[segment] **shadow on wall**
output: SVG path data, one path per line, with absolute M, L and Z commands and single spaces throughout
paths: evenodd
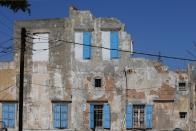
M 176 128 L 172 131 L 183 131 L 183 130 L 179 128 Z

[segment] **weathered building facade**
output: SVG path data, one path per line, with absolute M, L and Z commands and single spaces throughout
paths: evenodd
M 26 28 L 28 33 L 26 39 L 25 62 L 24 101 L 24 121 L 23 126 L 24 130 L 72 130 L 87 131 L 96 130 L 100 131 L 107 130 L 115 131 L 130 130 L 171 131 L 175 128 L 180 128 L 184 130 L 194 130 L 193 110 L 190 106 L 195 104 L 193 100 L 194 94 L 193 87 L 195 87 L 193 73 L 194 69 L 190 64 L 186 71 L 171 71 L 158 62 L 132 57 L 133 46 L 131 36 L 125 31 L 124 26 L 120 21 L 114 18 L 96 18 L 88 11 L 81 11 L 71 6 L 69 17 L 60 19 L 31 20 L 25 21 L 16 21 L 15 26 L 14 37 L 20 38 L 20 31 L 22 27 Z M 16 49 L 15 56 L 15 68 L 12 79 L 15 83 L 15 89 L 4 92 L 10 94 L 5 97 L 0 97 L 2 102 L 0 110 L 2 113 L 0 117 L 9 130 L 17 130 L 18 114 L 18 107 L 17 103 L 18 99 L 19 81 L 19 66 L 20 50 L 20 39 L 16 39 L 14 44 Z

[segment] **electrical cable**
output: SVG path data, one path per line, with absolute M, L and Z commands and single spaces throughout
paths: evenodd
M 55 40 L 52 40 L 56 42 L 59 41 L 63 42 L 68 43 L 79 45 L 88 46 L 90 47 L 104 49 L 108 50 L 112 50 L 128 53 L 138 54 L 140 55 L 149 56 L 158 57 L 170 59 L 180 60 L 193 61 L 194 61 L 195 63 L 196 59 L 186 58 L 178 57 L 174 56 L 160 55 L 153 54 L 149 53 L 140 52 L 127 50 L 117 49 L 108 48 L 106 47 L 93 45 L 93 43 L 91 43 L 91 45 L 84 44 L 82 43 L 78 43 L 70 41 L 58 39 L 57 40 L 53 39 Z M 27 34 L 27 37 L 31 38 L 33 37 L 29 37 Z M 48 49 L 43 49 L 43 50 L 47 50 Z M 41 37 L 38 39 L 42 39 Z M 51 42 L 53 41 L 48 41 Z M 34 37 L 33 39 L 35 39 Z M 43 40 L 45 40 L 44 38 Z M 49 49 L 51 48 L 47 48 Z

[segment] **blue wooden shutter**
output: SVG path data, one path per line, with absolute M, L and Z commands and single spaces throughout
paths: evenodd
M 2 107 L 3 105 L 2 118 L 2 126 L 5 127 L 14 128 L 15 126 L 15 104 L 9 103 L 3 103 Z
M 15 104 L 9 104 L 9 110 L 8 114 L 9 120 L 9 127 L 14 128 L 15 126 Z
M 68 126 L 68 105 L 66 104 L 61 104 L 61 122 L 60 120 L 61 124 L 61 128 L 67 128 Z
M 127 104 L 126 109 L 126 128 L 132 128 L 133 123 L 132 119 L 133 121 L 133 108 L 132 104 Z
M 110 105 L 107 103 L 105 103 L 103 109 L 103 117 L 104 121 L 103 126 L 105 128 L 110 128 Z
M 83 48 L 83 58 L 86 59 L 90 59 L 91 57 L 91 32 L 83 32 L 83 45 L 84 43 Z
M 4 128 L 7 127 L 8 127 L 8 121 L 9 123 L 8 118 L 9 105 L 5 103 L 3 103 L 2 106 L 3 111 L 2 112 L 2 124 Z
M 53 124 L 54 128 L 60 128 L 60 112 L 61 114 L 60 109 L 61 107 L 59 103 L 55 103 L 57 104 L 53 104 Z
M 153 106 L 148 104 L 145 106 L 145 122 L 146 128 L 152 128 L 153 114 Z
M 110 44 L 111 52 L 110 50 L 111 59 L 115 59 L 120 57 L 119 56 L 118 48 L 119 50 L 118 46 L 119 48 L 119 43 L 118 32 L 111 32 L 110 35 Z
M 90 119 L 89 117 L 89 126 L 90 128 L 94 128 L 94 105 L 92 104 L 90 104 L 90 108 L 89 115 Z

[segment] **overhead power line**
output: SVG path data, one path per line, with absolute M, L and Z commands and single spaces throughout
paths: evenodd
M 88 89 L 84 88 L 82 89 L 82 88 L 64 87 L 55 86 L 45 85 L 37 83 L 28 82 L 24 82 L 24 83 L 34 85 L 46 87 L 51 87 L 60 88 L 64 88 L 72 90 L 84 90 L 87 91 L 87 90 L 91 91 L 92 89 Z M 110 92 L 114 91 L 115 92 L 119 91 L 123 91 L 125 90 L 121 88 L 119 89 L 120 88 L 110 89 L 105 88 L 103 89 L 93 89 L 95 91 L 101 91 Z M 172 94 L 176 91 L 176 88 L 173 89 L 175 90 L 166 89 L 162 91 L 167 91 L 166 94 L 169 94 L 167 95 Z M 137 90 L 154 89 L 159 89 L 155 87 L 149 87 L 147 88 L 137 88 Z M 128 90 L 133 90 L 136 88 L 129 89 L 131 88 L 127 89 Z M 161 92 L 157 94 L 162 94 L 160 93 L 164 94 L 165 93 Z
M 48 41 L 50 42 L 54 42 L 52 43 L 56 42 L 60 42 L 58 41 L 69 43 L 78 45 L 89 46 L 95 48 L 99 48 L 109 50 L 114 50 L 127 53 L 139 54 L 140 55 L 149 56 L 158 57 L 170 59 L 180 60 L 193 61 L 193 62 L 196 61 L 196 59 L 186 58 L 173 56 L 163 55 L 157 54 L 159 55 L 155 54 L 147 53 L 135 51 L 126 50 L 118 49 L 114 49 L 101 46 L 97 46 L 92 43 L 90 44 L 92 45 L 89 45 L 81 43 L 74 42 L 60 39 L 55 39 Z M 37 39 L 32 37 L 32 36 L 27 35 L 27 37 L 34 39 Z M 38 38 L 40 39 L 47 40 L 41 37 Z M 46 50 L 50 49 L 50 47 L 47 49 L 43 49 L 43 51 Z M 52 48 L 55 47 L 54 45 Z M 58 46 L 60 45 L 55 45 Z
M 9 89 L 9 88 L 13 88 L 14 86 L 15 85 L 10 85 L 12 86 L 9 86 L 1 90 L 0 89 L 0 93 L 1 93 Z
M 2 21 L 0 19 L 0 22 L 3 26 L 4 27 L 11 31 L 12 31 L 12 28 Z

